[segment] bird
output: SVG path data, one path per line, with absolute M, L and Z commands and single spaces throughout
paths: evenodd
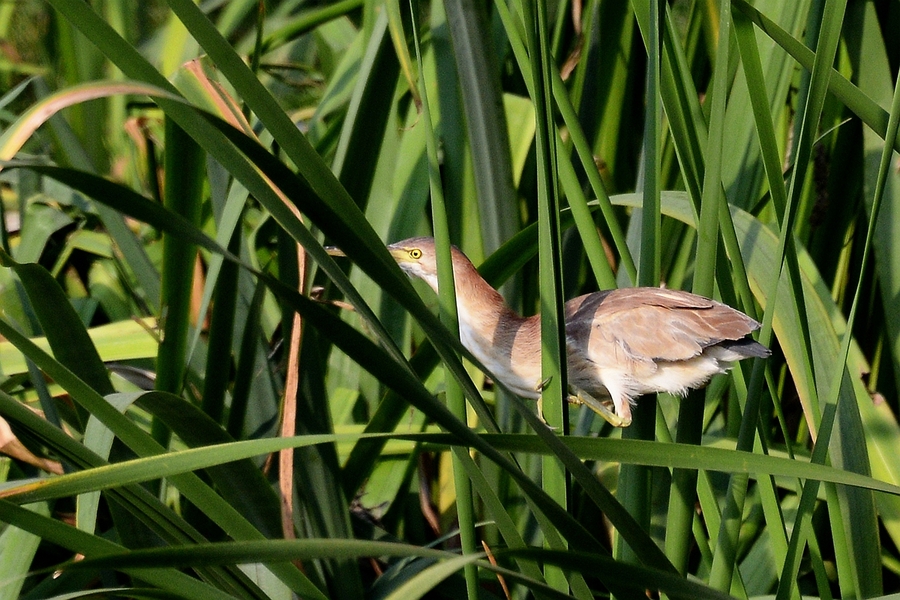
M 664 391 L 684 398 L 689 390 L 705 386 L 713 375 L 726 372 L 738 361 L 752 357 L 767 358 L 771 350 L 749 337 L 761 324 L 743 313 L 720 302 L 680 290 L 651 287 L 631 287 L 583 294 L 566 302 L 564 308 L 568 387 L 567 399 L 570 404 L 587 406 L 615 427 L 628 427 L 633 419 L 631 410 L 637 396 Z M 538 400 L 538 412 L 541 417 L 541 393 L 547 383 L 542 378 L 540 315 L 523 317 L 511 309 L 497 290 L 485 281 L 465 254 L 453 245 L 451 251 L 461 344 L 503 385 L 518 396 Z M 416 237 L 390 244 L 387 249 L 403 272 L 423 280 L 437 293 L 438 288 L 437 265 L 434 238 Z

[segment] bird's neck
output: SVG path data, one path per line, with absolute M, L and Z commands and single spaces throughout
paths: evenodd
M 507 306 L 502 296 L 485 282 L 479 278 L 477 282 L 468 281 L 461 284 L 457 281 L 457 306 L 460 320 L 465 320 L 471 322 L 473 326 L 482 329 L 494 329 L 499 323 L 514 322 L 522 318 Z
M 540 343 L 540 316 L 522 317 L 508 307 L 501 295 L 484 280 L 469 261 L 455 261 L 454 276 L 455 280 L 461 342 L 488 370 L 516 394 L 525 397 L 536 397 L 541 370 Z
M 481 276 L 469 260 L 460 254 L 454 257 L 454 281 L 460 324 L 462 328 L 464 321 L 476 329 L 492 332 L 500 323 L 507 324 L 512 324 L 523 319 L 519 315 L 509 308 L 501 294 L 488 284 Z
M 513 346 L 517 337 L 528 332 L 532 329 L 534 318 L 523 318 L 510 308 L 499 293 L 485 281 L 467 258 L 456 256 L 454 260 L 454 277 L 460 333 L 460 338 L 464 346 L 479 360 L 499 375 L 511 369 L 509 362 L 513 352 Z

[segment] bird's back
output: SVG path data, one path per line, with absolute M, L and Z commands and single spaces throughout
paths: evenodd
M 743 338 L 759 327 L 759 323 L 741 312 L 719 302 L 679 290 L 643 287 L 639 288 L 624 288 L 585 295 L 571 300 L 566 304 L 567 336 L 571 342 L 614 346 L 638 360 L 667 361 L 687 360 L 702 353 L 705 348 L 720 344 L 733 345 L 747 356 L 757 356 L 761 345 Z
M 721 303 L 683 291 L 644 287 L 619 289 L 591 294 L 573 299 L 566 304 L 566 332 L 570 383 L 592 395 L 611 397 L 616 407 L 616 414 L 626 423 L 630 422 L 630 403 L 639 395 L 661 391 L 683 396 L 690 389 L 704 385 L 712 375 L 726 372 L 734 362 L 750 356 L 769 356 L 769 350 L 746 336 L 759 327 L 759 323 L 744 314 Z

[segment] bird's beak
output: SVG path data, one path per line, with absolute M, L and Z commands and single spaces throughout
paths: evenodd
M 391 256 L 399 265 L 403 265 L 408 259 L 407 251 L 402 248 L 392 246 L 388 246 L 387 248 Z M 335 246 L 325 246 L 324 249 L 328 255 L 336 257 L 344 257 L 348 256 L 342 250 Z
M 387 248 L 393 259 L 402 267 L 410 262 L 406 249 L 390 245 Z M 335 246 L 325 246 L 324 249 L 328 255 L 336 257 L 346 257 L 347 255 L 340 249 Z
M 400 264 L 401 264 L 407 260 L 407 251 L 404 249 L 391 246 L 388 246 L 388 250 L 393 259 Z
M 409 264 L 411 261 L 408 253 L 409 249 L 398 244 L 393 244 L 386 246 L 392 258 L 402 267 L 405 264 Z

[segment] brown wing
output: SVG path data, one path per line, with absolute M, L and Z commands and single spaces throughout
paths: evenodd
M 682 291 L 647 287 L 641 288 L 626 288 L 586 295 L 569 301 L 566 306 L 567 320 L 567 338 L 578 345 L 589 343 L 591 356 L 623 350 L 633 359 L 642 361 L 653 360 L 678 361 L 697 356 L 705 348 L 726 340 L 738 340 L 759 327 L 759 323 L 736 310 L 718 302 Z

